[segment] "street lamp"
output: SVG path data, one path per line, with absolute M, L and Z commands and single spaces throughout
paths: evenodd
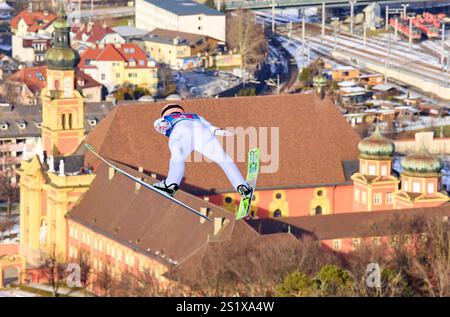
M 403 9 L 403 18 L 406 18 L 407 14 L 407 6 L 408 8 L 410 4 L 401 4 L 401 5 Z
M 443 65 L 444 61 L 445 40 L 446 34 L 445 36 L 446 24 L 444 23 L 442 23 L 442 29 L 441 34 L 442 32 L 441 45 L 441 50 L 442 48 L 441 55 L 441 65 Z
M 334 50 L 336 50 L 337 42 L 337 29 L 338 25 L 339 17 L 332 17 L 331 20 L 333 21 L 334 27 Z
M 353 35 L 354 19 L 354 4 L 358 1 L 354 0 L 351 0 L 349 1 L 350 5 L 350 31 L 351 35 Z

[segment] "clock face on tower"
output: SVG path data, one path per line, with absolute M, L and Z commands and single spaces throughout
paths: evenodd
M 67 77 L 64 80 L 64 95 L 67 99 L 68 98 L 72 97 L 72 82 L 71 78 Z

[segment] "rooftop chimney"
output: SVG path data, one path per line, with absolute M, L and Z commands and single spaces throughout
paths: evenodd
M 114 178 L 115 173 L 115 169 L 114 169 L 111 167 L 109 167 L 108 174 L 108 180 L 112 180 L 113 176 Z
M 229 221 L 227 218 L 221 217 L 215 217 L 214 220 L 214 235 L 217 235 L 226 225 Z
M 207 216 L 208 218 L 210 210 L 208 207 L 201 207 L 200 209 L 200 213 L 203 215 Z M 206 219 L 202 217 L 201 216 L 200 221 L 201 224 L 205 223 Z
M 141 188 L 141 184 L 137 182 L 135 182 L 135 190 L 137 191 Z M 140 166 L 139 165 L 138 170 L 141 173 L 143 173 L 143 168 L 144 167 Z M 141 180 L 143 180 L 143 178 L 141 177 L 138 178 Z
M 86 30 L 88 33 L 91 32 L 94 24 L 93 22 L 88 22 L 87 25 Z

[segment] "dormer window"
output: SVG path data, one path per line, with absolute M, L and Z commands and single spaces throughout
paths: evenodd
M 9 124 L 7 122 L 3 121 L 1 122 L 0 123 L 0 130 L 7 130 L 9 128 Z
M 93 127 L 96 126 L 97 122 L 97 119 L 94 117 L 88 117 L 87 120 L 88 120 L 88 124 Z
M 17 125 L 19 128 L 20 129 L 25 129 L 27 125 L 25 121 L 21 120 L 19 120 L 18 122 L 17 120 Z

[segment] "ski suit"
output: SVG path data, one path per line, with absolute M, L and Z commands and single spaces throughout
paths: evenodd
M 205 119 L 193 113 L 173 113 L 155 121 L 155 127 L 157 131 L 166 135 L 169 139 L 169 147 L 171 154 L 169 165 L 169 172 L 165 183 L 169 185 L 174 183 L 180 185 L 184 174 L 186 158 L 195 150 L 211 161 L 217 163 L 222 169 L 235 189 L 240 185 L 247 184 L 239 170 L 233 161 L 224 151 L 221 144 L 216 138 L 215 131 L 220 129 L 212 125 Z M 162 131 L 157 128 L 158 122 L 165 122 L 170 122 L 168 130 Z

